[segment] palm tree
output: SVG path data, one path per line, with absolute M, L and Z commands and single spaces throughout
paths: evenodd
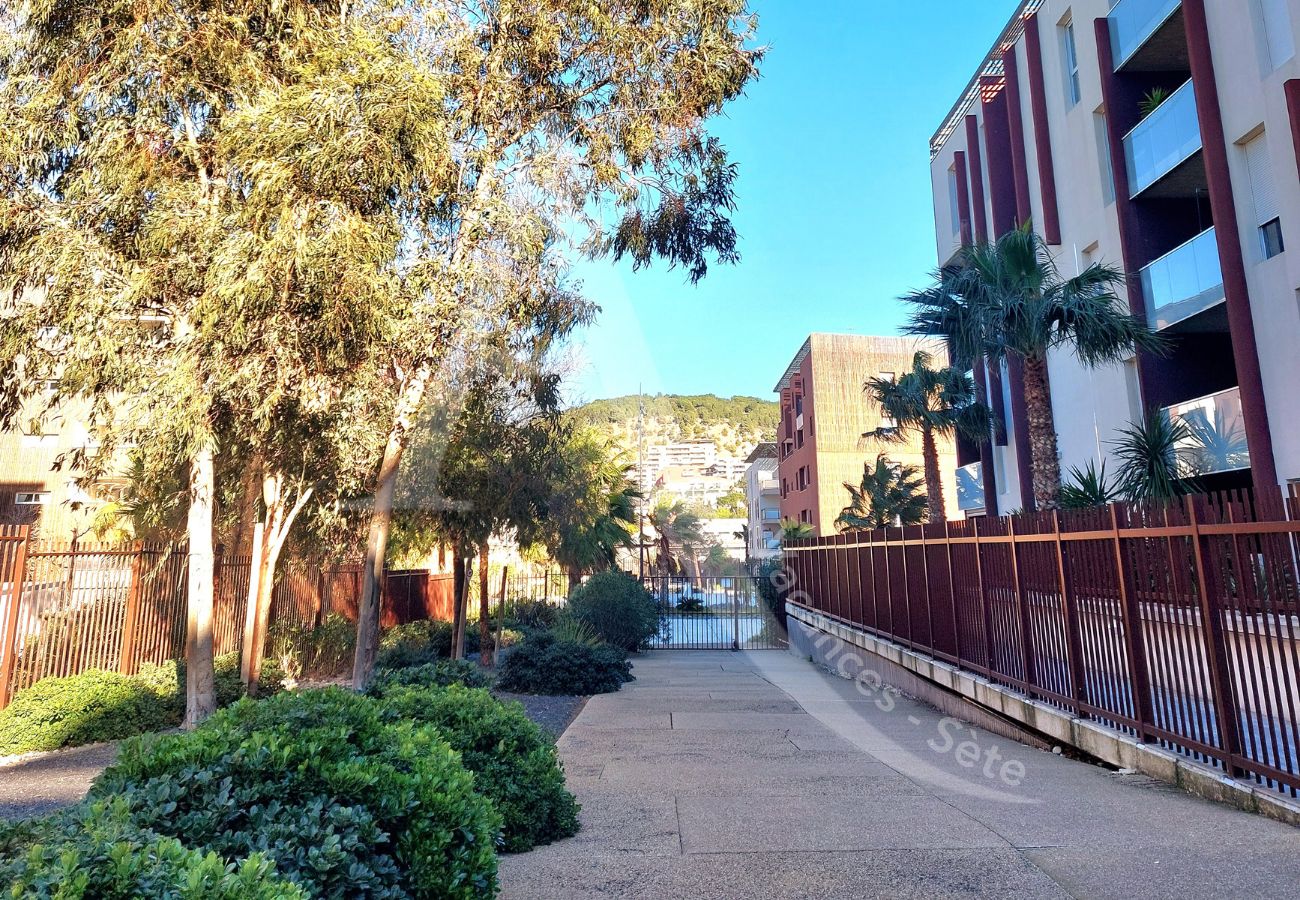
M 557 446 L 554 477 L 558 485 L 548 505 L 549 532 L 546 542 L 553 558 L 568 571 L 575 585 L 582 574 L 615 567 L 618 550 L 632 545 L 641 495 L 633 480 L 633 468 L 622 461 L 612 447 L 592 434 L 582 433 Z
M 649 514 L 649 521 L 656 531 L 658 548 L 658 564 L 663 575 L 679 574 L 684 570 L 682 559 L 690 564 L 693 579 L 700 578 L 699 553 L 704 541 L 701 518 L 680 501 L 671 503 L 662 503 Z
M 901 298 L 914 308 L 909 333 L 947 338 L 952 348 L 955 363 L 964 367 L 983 357 L 998 365 L 1005 357 L 1023 364 L 1034 500 L 1039 509 L 1057 509 L 1061 482 L 1059 455 L 1048 380 L 1047 353 L 1057 348 L 1069 348 L 1085 366 L 1094 367 L 1123 360 L 1134 348 L 1161 353 L 1167 344 L 1140 319 L 1124 311 L 1115 292 L 1126 281 L 1122 271 L 1095 263 L 1073 278 L 1062 278 L 1044 241 L 1026 227 L 1006 233 L 994 243 L 969 246 L 963 250 L 960 263 L 939 271 L 934 287 Z
M 869 397 L 881 406 L 882 414 L 892 423 L 863 434 L 864 438 L 900 443 L 916 433 L 920 433 L 930 521 L 943 521 L 947 519 L 936 441 L 936 437 L 949 437 L 955 434 L 980 443 L 988 440 L 993 421 L 989 409 L 977 401 L 974 381 L 966 372 L 953 367 L 933 368 L 933 358 L 928 352 L 918 351 L 913 358 L 911 370 L 897 379 L 875 377 L 868 380 L 864 388 Z
M 924 485 L 916 467 L 893 462 L 882 454 L 877 457 L 874 467 L 870 462 L 864 463 L 864 473 L 860 487 L 845 481 L 844 486 L 850 494 L 850 504 L 844 508 L 835 523 L 842 531 L 867 530 L 896 525 L 915 525 L 923 521 L 927 505 Z
M 784 520 L 781 525 L 781 540 L 783 544 L 793 540 L 800 540 L 809 538 L 814 536 L 815 530 L 811 524 L 792 520 Z

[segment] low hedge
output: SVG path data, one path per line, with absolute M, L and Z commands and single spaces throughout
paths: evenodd
M 567 614 L 591 627 L 605 642 L 628 652 L 633 652 L 644 647 L 659 629 L 659 610 L 653 596 L 640 582 L 628 574 L 616 571 L 609 571 L 595 574 L 586 582 L 573 590 L 568 602 Z
M 474 778 L 435 728 L 383 717 L 381 704 L 345 690 L 334 688 L 242 701 L 216 714 L 191 733 L 154 736 L 125 743 L 116 763 L 104 772 L 91 790 L 91 798 L 121 797 L 133 825 L 178 839 L 185 845 L 239 861 L 260 853 L 275 864 L 280 876 L 300 886 L 312 897 L 423 898 L 464 898 L 490 896 L 496 889 L 496 842 L 502 819 L 487 799 L 476 792 Z
M 45 678 L 15 694 L 10 704 L 0 712 L 0 755 L 50 750 L 129 737 L 179 725 L 185 713 L 185 664 L 173 660 L 159 665 L 145 664 L 135 677 L 102 670 L 92 670 L 61 678 Z M 217 704 L 226 706 L 243 696 L 238 653 L 224 654 L 215 660 Z M 263 666 L 262 693 L 269 694 L 281 689 L 279 671 L 269 659 Z
M 367 693 L 373 696 L 378 696 L 395 687 L 446 687 L 456 683 L 471 687 L 487 687 L 491 681 L 490 677 L 477 663 L 470 660 L 458 660 L 442 659 L 433 663 L 403 668 L 376 668 Z
M 626 654 L 619 648 L 608 645 L 595 645 L 560 639 L 548 632 L 538 632 L 531 635 L 512 651 L 500 668 L 497 685 L 502 690 L 531 694 L 580 695 L 614 692 L 633 679 Z
M 485 690 L 453 685 L 445 689 L 422 689 L 394 684 L 382 693 L 383 716 L 391 721 L 407 720 L 436 727 L 476 778 L 477 789 L 490 799 L 503 818 L 503 850 L 518 853 L 577 833 L 579 804 L 565 786 L 563 771 L 554 744 L 547 734 L 527 717 L 519 703 L 503 703 Z
M 126 803 L 118 798 L 82 805 L 48 818 L 2 830 L 0 834 L 0 884 L 9 885 L 4 896 L 56 900 L 129 900 L 133 898 L 202 898 L 206 900 L 308 900 L 305 890 L 277 876 L 274 864 L 262 854 L 253 854 L 237 863 L 228 863 L 215 853 L 186 848 L 180 841 L 132 825 Z

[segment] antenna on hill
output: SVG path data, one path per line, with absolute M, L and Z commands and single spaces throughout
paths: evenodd
M 637 422 L 638 444 L 638 488 L 639 526 L 638 543 L 639 565 L 639 579 L 644 581 L 645 575 L 646 552 L 645 535 L 645 513 L 646 491 L 644 472 L 644 418 L 645 414 L 644 397 L 640 383 L 638 389 L 638 417 Z

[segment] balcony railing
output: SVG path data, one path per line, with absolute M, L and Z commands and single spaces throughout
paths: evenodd
M 1123 140 L 1131 193 L 1135 198 L 1201 149 L 1202 145 L 1193 84 L 1190 79 L 1136 126 Z
M 775 479 L 759 479 L 758 486 L 760 493 L 771 494 L 776 494 L 779 490 L 779 482 Z
M 980 461 L 957 469 L 956 474 L 958 505 L 959 510 L 964 512 L 974 510 L 983 509 L 985 505 L 983 482 L 983 469 Z
M 1141 276 L 1149 324 L 1154 329 L 1163 329 L 1225 301 L 1225 295 L 1215 229 L 1211 228 L 1142 269 Z
M 1180 421 L 1186 428 L 1186 435 L 1179 441 L 1176 451 L 1180 477 L 1195 477 L 1250 468 L 1250 456 L 1245 432 L 1240 393 L 1237 387 L 1228 390 L 1167 407 L 1166 413 Z
M 1117 70 L 1125 64 L 1159 29 L 1180 7 L 1181 0 L 1116 0 L 1109 16 L 1114 64 Z

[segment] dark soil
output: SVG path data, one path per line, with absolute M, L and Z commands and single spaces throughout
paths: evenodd
M 530 719 L 558 738 L 577 716 L 588 698 L 584 696 L 553 696 L 518 694 L 501 691 L 494 691 L 494 695 L 505 701 L 516 701 L 522 704 L 527 715 Z

